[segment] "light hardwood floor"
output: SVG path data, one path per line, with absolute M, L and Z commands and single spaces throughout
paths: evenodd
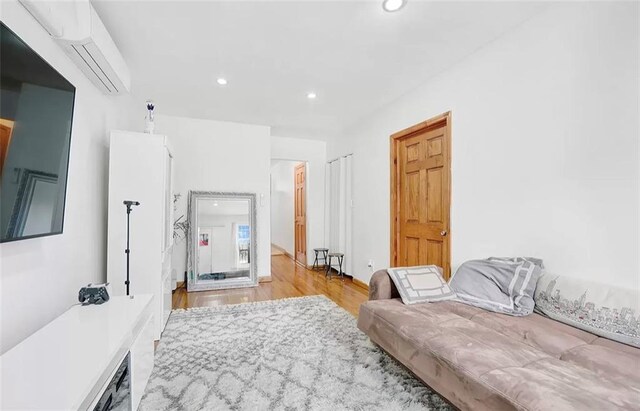
M 360 304 L 368 299 L 368 291 L 348 278 L 342 280 L 334 275 L 331 280 L 325 278 L 324 271 L 312 271 L 300 266 L 287 256 L 283 255 L 273 255 L 271 261 L 271 282 L 260 283 L 258 287 L 226 290 L 187 293 L 183 285 L 173 293 L 173 308 L 184 308 L 214 306 L 229 304 L 280 299 L 284 298 L 323 294 L 331 299 L 344 309 L 357 316 Z

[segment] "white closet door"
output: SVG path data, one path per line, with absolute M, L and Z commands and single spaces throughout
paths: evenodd
M 171 154 L 165 146 L 163 162 L 164 162 L 164 176 L 163 199 L 163 228 L 164 226 L 161 248 L 162 253 L 168 253 L 173 243 L 173 199 L 172 186 L 173 160 Z
M 329 246 L 330 252 L 339 252 L 344 253 L 343 271 L 353 276 L 352 255 L 352 156 L 346 156 L 329 163 L 329 178 L 330 184 L 328 205 L 329 211 Z
M 344 249 L 345 257 L 344 262 L 345 270 L 349 275 L 354 275 L 353 266 L 352 227 L 353 227 L 352 220 L 353 199 L 352 198 L 352 183 L 353 179 L 352 174 L 352 163 L 353 159 L 352 156 L 346 156 L 344 163 L 345 166 L 344 181 L 345 190 L 344 195 L 344 205 L 345 209 L 344 220 Z
M 340 191 L 339 187 L 340 183 L 340 160 L 335 160 L 329 164 L 330 175 L 329 210 L 329 242 L 328 247 L 331 252 L 339 252 L 340 237 L 340 200 L 339 195 Z

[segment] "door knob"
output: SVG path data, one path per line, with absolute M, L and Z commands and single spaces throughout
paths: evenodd
M 446 230 L 442 230 L 440 233 L 441 236 L 446 236 L 448 234 Z

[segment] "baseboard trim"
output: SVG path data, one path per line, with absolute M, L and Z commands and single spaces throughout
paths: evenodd
M 283 248 L 275 244 L 271 243 L 271 246 L 276 249 L 283 253 L 285 256 L 292 260 L 298 265 L 302 267 L 307 269 L 311 269 L 311 266 L 304 264 L 301 262 L 295 259 L 293 255 L 292 255 Z
M 290 257 L 297 265 L 308 270 L 312 270 L 312 266 L 307 265 L 301 262 L 294 259 L 295 258 Z
M 344 273 L 344 278 L 351 279 L 352 283 L 356 286 L 368 292 L 369 288 L 367 284 L 351 275 Z M 338 276 L 339 278 L 339 272 L 337 268 L 333 267 L 332 266 L 330 270 L 331 272 L 333 277 Z M 323 268 L 322 272 L 326 273 L 326 269 Z
M 265 283 L 272 282 L 272 276 L 260 276 L 262 277 L 258 277 L 258 283 Z
M 364 289 L 368 292 L 369 288 L 367 284 L 358 279 L 354 277 L 352 277 L 353 284 Z
M 295 261 L 295 258 L 288 252 L 283 248 L 273 243 L 271 243 L 271 246 L 281 252 L 286 256 L 291 259 Z

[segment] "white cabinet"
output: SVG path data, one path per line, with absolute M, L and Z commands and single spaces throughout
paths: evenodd
M 149 318 L 139 334 L 134 341 L 130 349 L 131 360 L 131 396 L 132 410 L 137 410 L 145 390 L 147 382 L 151 375 L 154 364 L 154 322 L 152 317 Z
M 163 301 L 162 306 L 162 323 L 166 324 L 172 309 L 172 275 L 171 258 L 167 258 L 163 263 L 162 273 L 161 288 L 161 297 Z
M 167 136 L 121 131 L 112 131 L 110 141 L 109 176 L 107 276 L 115 295 L 125 295 L 126 263 L 126 236 L 127 224 L 125 200 L 138 201 L 141 205 L 133 207 L 130 216 L 130 294 L 145 293 L 153 295 L 154 333 L 155 339 L 159 339 L 171 309 L 171 251 L 173 244 L 173 202 L 172 179 L 173 160 Z M 166 288 L 167 276 L 169 280 L 169 297 L 167 298 Z
M 93 410 L 97 402 L 101 398 L 124 358 L 130 351 L 132 401 L 135 398 L 135 411 L 153 368 L 154 356 L 153 330 L 147 326 L 151 324 L 153 296 L 138 293 L 133 299 L 125 297 L 114 297 L 104 304 L 84 306 L 76 305 L 11 349 L 0 357 L 0 410 Z

